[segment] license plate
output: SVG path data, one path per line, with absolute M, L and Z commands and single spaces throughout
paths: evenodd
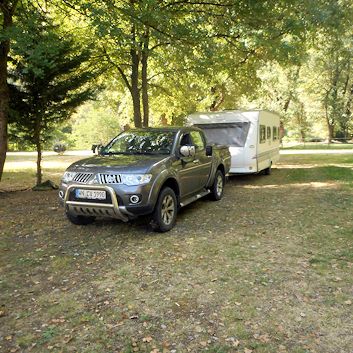
M 96 190 L 90 190 L 80 189 L 76 189 L 76 194 L 75 192 L 76 198 L 91 199 L 105 200 L 106 198 L 106 191 Z

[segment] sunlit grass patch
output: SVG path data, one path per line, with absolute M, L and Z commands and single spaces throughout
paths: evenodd
M 34 186 L 36 182 L 36 154 L 26 153 L 23 154 L 19 153 L 17 154 L 12 154 L 7 156 L 4 169 L 2 180 L 0 184 L 0 190 L 17 190 L 30 188 Z M 63 173 L 68 166 L 74 162 L 88 156 L 76 155 L 59 155 L 51 154 L 43 157 L 42 168 L 43 180 L 49 179 L 57 183 L 59 183 Z
M 353 143 L 330 143 L 311 142 L 307 142 L 303 143 L 298 143 L 290 145 L 285 143 L 282 149 L 286 150 L 323 150 L 327 149 L 330 150 L 349 149 L 353 149 Z
M 51 270 L 55 273 L 62 273 L 66 272 L 71 271 L 74 266 L 75 261 L 73 257 L 71 256 L 65 256 L 61 255 L 63 256 L 58 256 L 52 259 L 50 263 Z

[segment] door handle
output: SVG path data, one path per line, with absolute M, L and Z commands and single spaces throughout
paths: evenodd
M 195 164 L 200 162 L 199 159 L 195 159 L 194 161 L 193 159 L 193 163 L 195 163 Z

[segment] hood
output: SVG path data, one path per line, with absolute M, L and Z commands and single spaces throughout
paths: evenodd
M 161 161 L 170 157 L 165 155 L 119 155 L 108 155 L 106 156 L 96 156 L 81 160 L 74 163 L 68 168 L 71 170 L 84 172 L 111 172 L 134 173 L 146 173 L 156 164 Z

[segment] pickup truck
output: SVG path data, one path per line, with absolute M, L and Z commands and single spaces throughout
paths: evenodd
M 110 217 L 126 221 L 142 215 L 151 215 L 151 225 L 154 230 L 162 232 L 168 231 L 175 225 L 178 209 L 204 196 L 209 194 L 213 200 L 221 200 L 224 191 L 225 177 L 230 167 L 230 154 L 227 147 L 207 145 L 203 131 L 195 127 L 168 127 L 166 128 L 152 128 L 134 129 L 123 132 L 110 141 L 105 147 L 101 148 L 98 155 L 73 163 L 64 174 L 60 185 L 59 196 L 67 217 L 73 224 L 84 225 L 91 223 L 98 217 Z

